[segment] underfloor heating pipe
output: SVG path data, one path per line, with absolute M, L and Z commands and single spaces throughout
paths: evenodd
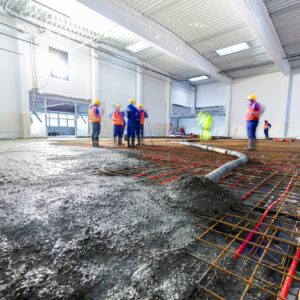
M 292 276 L 294 276 L 299 262 L 300 256 L 300 247 L 298 247 L 291 264 L 289 270 L 282 287 L 278 298 L 277 299 L 277 300 L 282 299 L 287 299 L 289 292 L 291 284 L 292 284 L 293 278 Z
M 274 201 L 270 204 L 261 217 L 255 226 L 253 230 L 250 231 L 242 243 L 236 251 L 233 257 L 235 258 L 233 259 L 238 259 L 240 255 L 241 254 L 242 254 L 248 244 L 248 243 L 259 229 L 259 228 L 269 213 L 271 209 L 285 197 L 288 193 L 291 188 L 292 183 L 294 179 L 297 174 L 297 172 L 295 172 L 293 176 L 291 178 L 286 188 L 282 194 Z

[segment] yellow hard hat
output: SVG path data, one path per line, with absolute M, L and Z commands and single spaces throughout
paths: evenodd
M 99 99 L 95 99 L 94 101 L 94 105 L 100 105 L 100 100 Z
M 256 95 L 255 94 L 251 94 L 248 96 L 248 100 L 256 101 Z
M 142 108 L 143 106 L 144 105 L 140 103 L 136 106 L 138 106 L 138 108 Z
M 134 98 L 130 98 L 129 101 L 130 105 L 131 104 L 135 103 L 135 99 Z

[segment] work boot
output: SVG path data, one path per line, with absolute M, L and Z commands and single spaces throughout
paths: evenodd
M 100 148 L 99 142 L 99 138 L 96 138 L 94 142 L 94 147 L 99 148 Z
M 118 139 L 114 138 L 114 146 L 117 146 L 117 140 Z
M 118 146 L 121 146 L 122 144 L 122 138 L 120 136 L 118 139 Z
M 136 145 L 140 146 L 141 145 L 141 141 L 139 136 L 137 139 L 138 140 L 138 144 Z
M 251 147 L 252 151 L 254 151 L 256 146 L 256 139 L 252 139 Z
M 132 137 L 131 140 L 131 147 L 134 148 L 135 146 L 135 137 Z
M 130 139 L 131 138 L 127 138 L 127 147 L 130 148 L 131 148 Z
M 253 140 L 249 139 L 248 140 L 248 145 L 245 149 L 245 150 L 250 151 L 251 151 L 251 144 L 252 142 L 251 141 Z

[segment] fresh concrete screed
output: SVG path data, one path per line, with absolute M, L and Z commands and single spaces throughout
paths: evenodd
M 291 296 L 298 292 L 300 280 L 297 276 L 291 277 L 287 276 L 298 245 L 297 221 L 299 217 L 299 175 L 300 160 L 299 143 L 277 143 L 273 141 L 258 141 L 258 151 L 249 153 L 249 163 L 224 175 L 216 184 L 202 176 L 233 159 L 229 156 L 180 145 L 175 141 L 154 140 L 154 146 L 144 146 L 137 150 L 113 149 L 106 143 L 105 149 L 92 149 L 88 140 L 53 141 L 0 141 L 0 206 L 0 262 L 0 299 L 26 298 L 33 299 L 204 299 L 213 295 L 219 299 L 275 299 L 280 292 L 285 281 L 292 278 Z M 241 152 L 245 142 L 224 140 L 209 142 L 216 147 L 229 148 Z M 251 232 L 252 238 L 241 248 Z M 265 218 L 263 223 L 259 223 L 264 212 Z M 252 231 L 259 224 L 259 231 Z M 237 249 L 242 249 L 236 258 Z
M 156 297 L 164 299 L 180 299 L 188 297 L 198 292 L 200 274 L 208 267 L 198 262 L 192 254 L 208 256 L 215 255 L 204 246 L 199 247 L 195 241 L 196 233 L 194 223 L 201 220 L 189 211 L 199 212 L 220 212 L 229 208 L 230 203 L 235 201 L 234 196 L 211 183 L 206 189 L 207 182 L 199 179 L 185 179 L 176 190 L 178 183 L 168 188 L 136 181 L 134 178 L 125 176 L 98 176 L 103 172 L 120 168 L 147 167 L 151 163 L 137 160 L 132 153 L 109 150 L 60 146 L 54 145 L 48 141 L 2 141 L 0 149 L 1 219 L 1 238 L 0 243 L 1 267 L 0 271 L 1 281 L 0 291 L 1 299 L 24 298 L 71 299 L 152 299 Z M 188 194 L 197 183 L 203 192 L 195 191 L 193 195 Z

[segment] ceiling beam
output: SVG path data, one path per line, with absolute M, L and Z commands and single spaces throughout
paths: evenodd
M 220 73 L 220 69 L 219 69 L 202 56 L 196 51 L 187 45 L 180 39 L 172 33 L 156 23 L 144 17 L 143 16 L 119 1 L 113 0 L 77 0 L 86 6 L 116 23 L 139 36 L 140 38 L 161 51 L 199 70 L 199 73 L 203 73 L 216 80 L 229 84 L 232 80 L 225 75 Z
M 283 49 L 280 41 L 278 36 L 263 0 L 232 0 L 232 1 L 240 14 L 243 17 L 254 34 L 265 48 L 268 53 L 281 72 L 285 75 L 289 75 L 291 68 L 287 59 L 283 59 L 286 55 Z

